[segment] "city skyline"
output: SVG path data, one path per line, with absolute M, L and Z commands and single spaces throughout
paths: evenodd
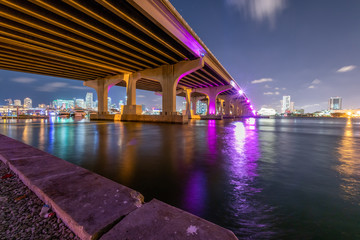
M 341 96 L 343 100 L 343 108 L 360 108 L 360 98 L 357 89 L 360 72 L 359 66 L 360 46 L 359 17 L 360 1 L 350 0 L 345 4 L 339 0 L 304 2 L 299 3 L 287 0 L 273 0 L 272 4 L 262 5 L 261 1 L 256 1 L 258 5 L 252 5 L 251 1 L 243 1 L 231 0 L 207 3 L 203 0 L 198 0 L 190 5 L 182 1 L 175 0 L 170 1 L 244 90 L 257 110 L 263 107 L 271 107 L 280 111 L 280 104 L 281 96 L 290 95 L 296 104 L 295 108 L 303 108 L 306 112 L 327 109 L 329 97 Z M 9 98 L 20 99 L 31 95 L 35 104 L 44 103 L 49 103 L 51 99 L 80 97 L 91 91 L 96 99 L 96 92 L 90 88 L 83 86 L 81 81 L 57 78 L 46 76 L 0 70 L 0 84 L 4 87 L 0 89 L 0 105 L 5 104 L 4 100 Z M 161 105 L 161 96 L 156 96 L 153 92 L 137 90 L 137 104 Z M 113 87 L 108 94 L 116 102 L 125 98 L 125 87 Z M 178 98 L 177 105 L 179 109 L 182 103 L 182 98 Z M 208 18 L 205 14 L 213 14 L 216 18 Z

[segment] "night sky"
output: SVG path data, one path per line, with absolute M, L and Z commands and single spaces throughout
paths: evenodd
M 258 111 L 262 107 L 272 107 L 280 110 L 280 101 L 283 95 L 290 95 L 296 109 L 304 108 L 306 112 L 326 109 L 330 97 L 339 96 L 343 98 L 343 108 L 360 108 L 360 0 L 354 0 L 242 0 L 195 0 L 191 1 L 177 0 L 170 1 L 207 46 L 244 90 Z M 30 74 L 0 70 L 0 105 L 5 104 L 3 100 L 9 98 L 22 100 L 26 97 L 32 98 L 34 104 L 47 103 L 56 98 L 84 98 L 87 91 L 96 93 L 92 89 L 82 86 L 82 81 L 70 80 Z M 149 107 L 161 106 L 161 97 L 157 96 L 152 92 L 137 90 L 137 104 L 144 104 Z M 109 96 L 117 103 L 125 97 L 125 88 L 115 87 L 110 90 Z M 178 108 L 182 105 L 182 98 L 178 98 Z

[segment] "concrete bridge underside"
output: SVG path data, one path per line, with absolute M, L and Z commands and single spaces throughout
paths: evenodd
M 56 1 L 34 0 L 25 1 L 19 0 L 2 0 L 0 4 L 0 69 L 47 75 L 84 81 L 84 85 L 97 90 L 99 115 L 107 115 L 107 93 L 112 86 L 125 86 L 128 100 L 123 114 L 134 115 L 140 114 L 140 106 L 136 105 L 136 89 L 160 92 L 162 96 L 162 116 L 176 116 L 176 96 L 186 97 L 187 107 L 187 116 L 192 117 L 191 105 L 194 106 L 194 101 L 207 99 L 208 107 L 208 115 L 224 115 L 229 116 L 231 111 L 233 116 L 250 115 L 252 108 L 245 94 L 239 94 L 240 88 L 230 75 L 170 3 L 166 0 L 129 0 L 125 1 L 109 0 L 81 1 L 70 0 Z

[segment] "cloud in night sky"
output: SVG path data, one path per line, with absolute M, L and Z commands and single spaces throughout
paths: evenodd
M 263 79 L 254 80 L 250 83 L 255 84 L 267 82 L 271 82 L 274 80 L 270 78 L 261 78 Z
M 353 70 L 357 67 L 353 65 L 348 65 L 350 66 L 345 66 L 337 70 L 337 72 L 343 73 L 344 72 L 348 72 Z
M 84 90 L 90 89 L 88 87 L 80 86 L 66 86 L 73 89 Z
M 315 85 L 317 85 L 321 83 L 322 82 L 318 79 L 314 79 L 311 83 L 311 85 L 307 88 L 312 89 L 316 88 L 315 87 Z
M 36 81 L 36 79 L 24 77 L 16 77 L 18 78 L 13 78 L 12 80 L 13 82 L 22 83 L 26 83 L 24 84 L 28 83 L 32 83 Z
M 242 13 L 245 12 L 245 14 L 250 16 L 251 18 L 252 19 L 258 22 L 269 21 L 270 25 L 273 27 L 275 24 L 276 15 L 280 13 L 281 11 L 285 9 L 286 5 L 286 0 L 226 0 L 226 1 L 230 6 L 235 7 Z
M 264 92 L 264 95 L 274 95 L 274 93 L 272 92 Z
M 81 86 L 74 86 L 67 84 L 69 83 L 61 82 L 51 82 L 53 83 L 48 83 L 44 85 L 37 88 L 36 89 L 37 91 L 46 92 L 54 92 L 59 90 L 59 88 L 69 88 L 81 90 L 85 90 L 89 88 Z
M 147 96 L 143 95 L 138 95 L 135 97 L 140 98 L 145 98 Z
M 320 84 L 322 82 L 318 79 L 314 79 L 311 84 Z

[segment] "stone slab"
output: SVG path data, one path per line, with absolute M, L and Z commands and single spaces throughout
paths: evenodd
M 19 177 L 41 200 L 50 205 L 53 210 L 74 233 L 82 239 L 95 239 L 105 232 L 125 216 L 142 205 L 143 199 L 142 195 L 135 191 L 101 176 L 46 153 L 29 146 L 32 151 L 27 148 L 22 148 L 25 144 L 9 138 L 4 141 L 4 137 L 0 137 L 1 145 L 6 145 L 19 146 L 18 155 L 12 149 L 10 153 L 0 153 L 1 158 Z M 24 157 L 24 153 L 29 154 L 28 158 Z M 31 153 L 37 153 L 33 157 Z
M 144 239 L 149 240 L 172 239 L 178 239 L 217 240 L 234 240 L 238 238 L 230 231 L 196 216 L 166 204 L 153 198 L 151 202 L 145 204 L 140 208 L 131 213 L 99 239 L 104 240 L 129 239 Z

